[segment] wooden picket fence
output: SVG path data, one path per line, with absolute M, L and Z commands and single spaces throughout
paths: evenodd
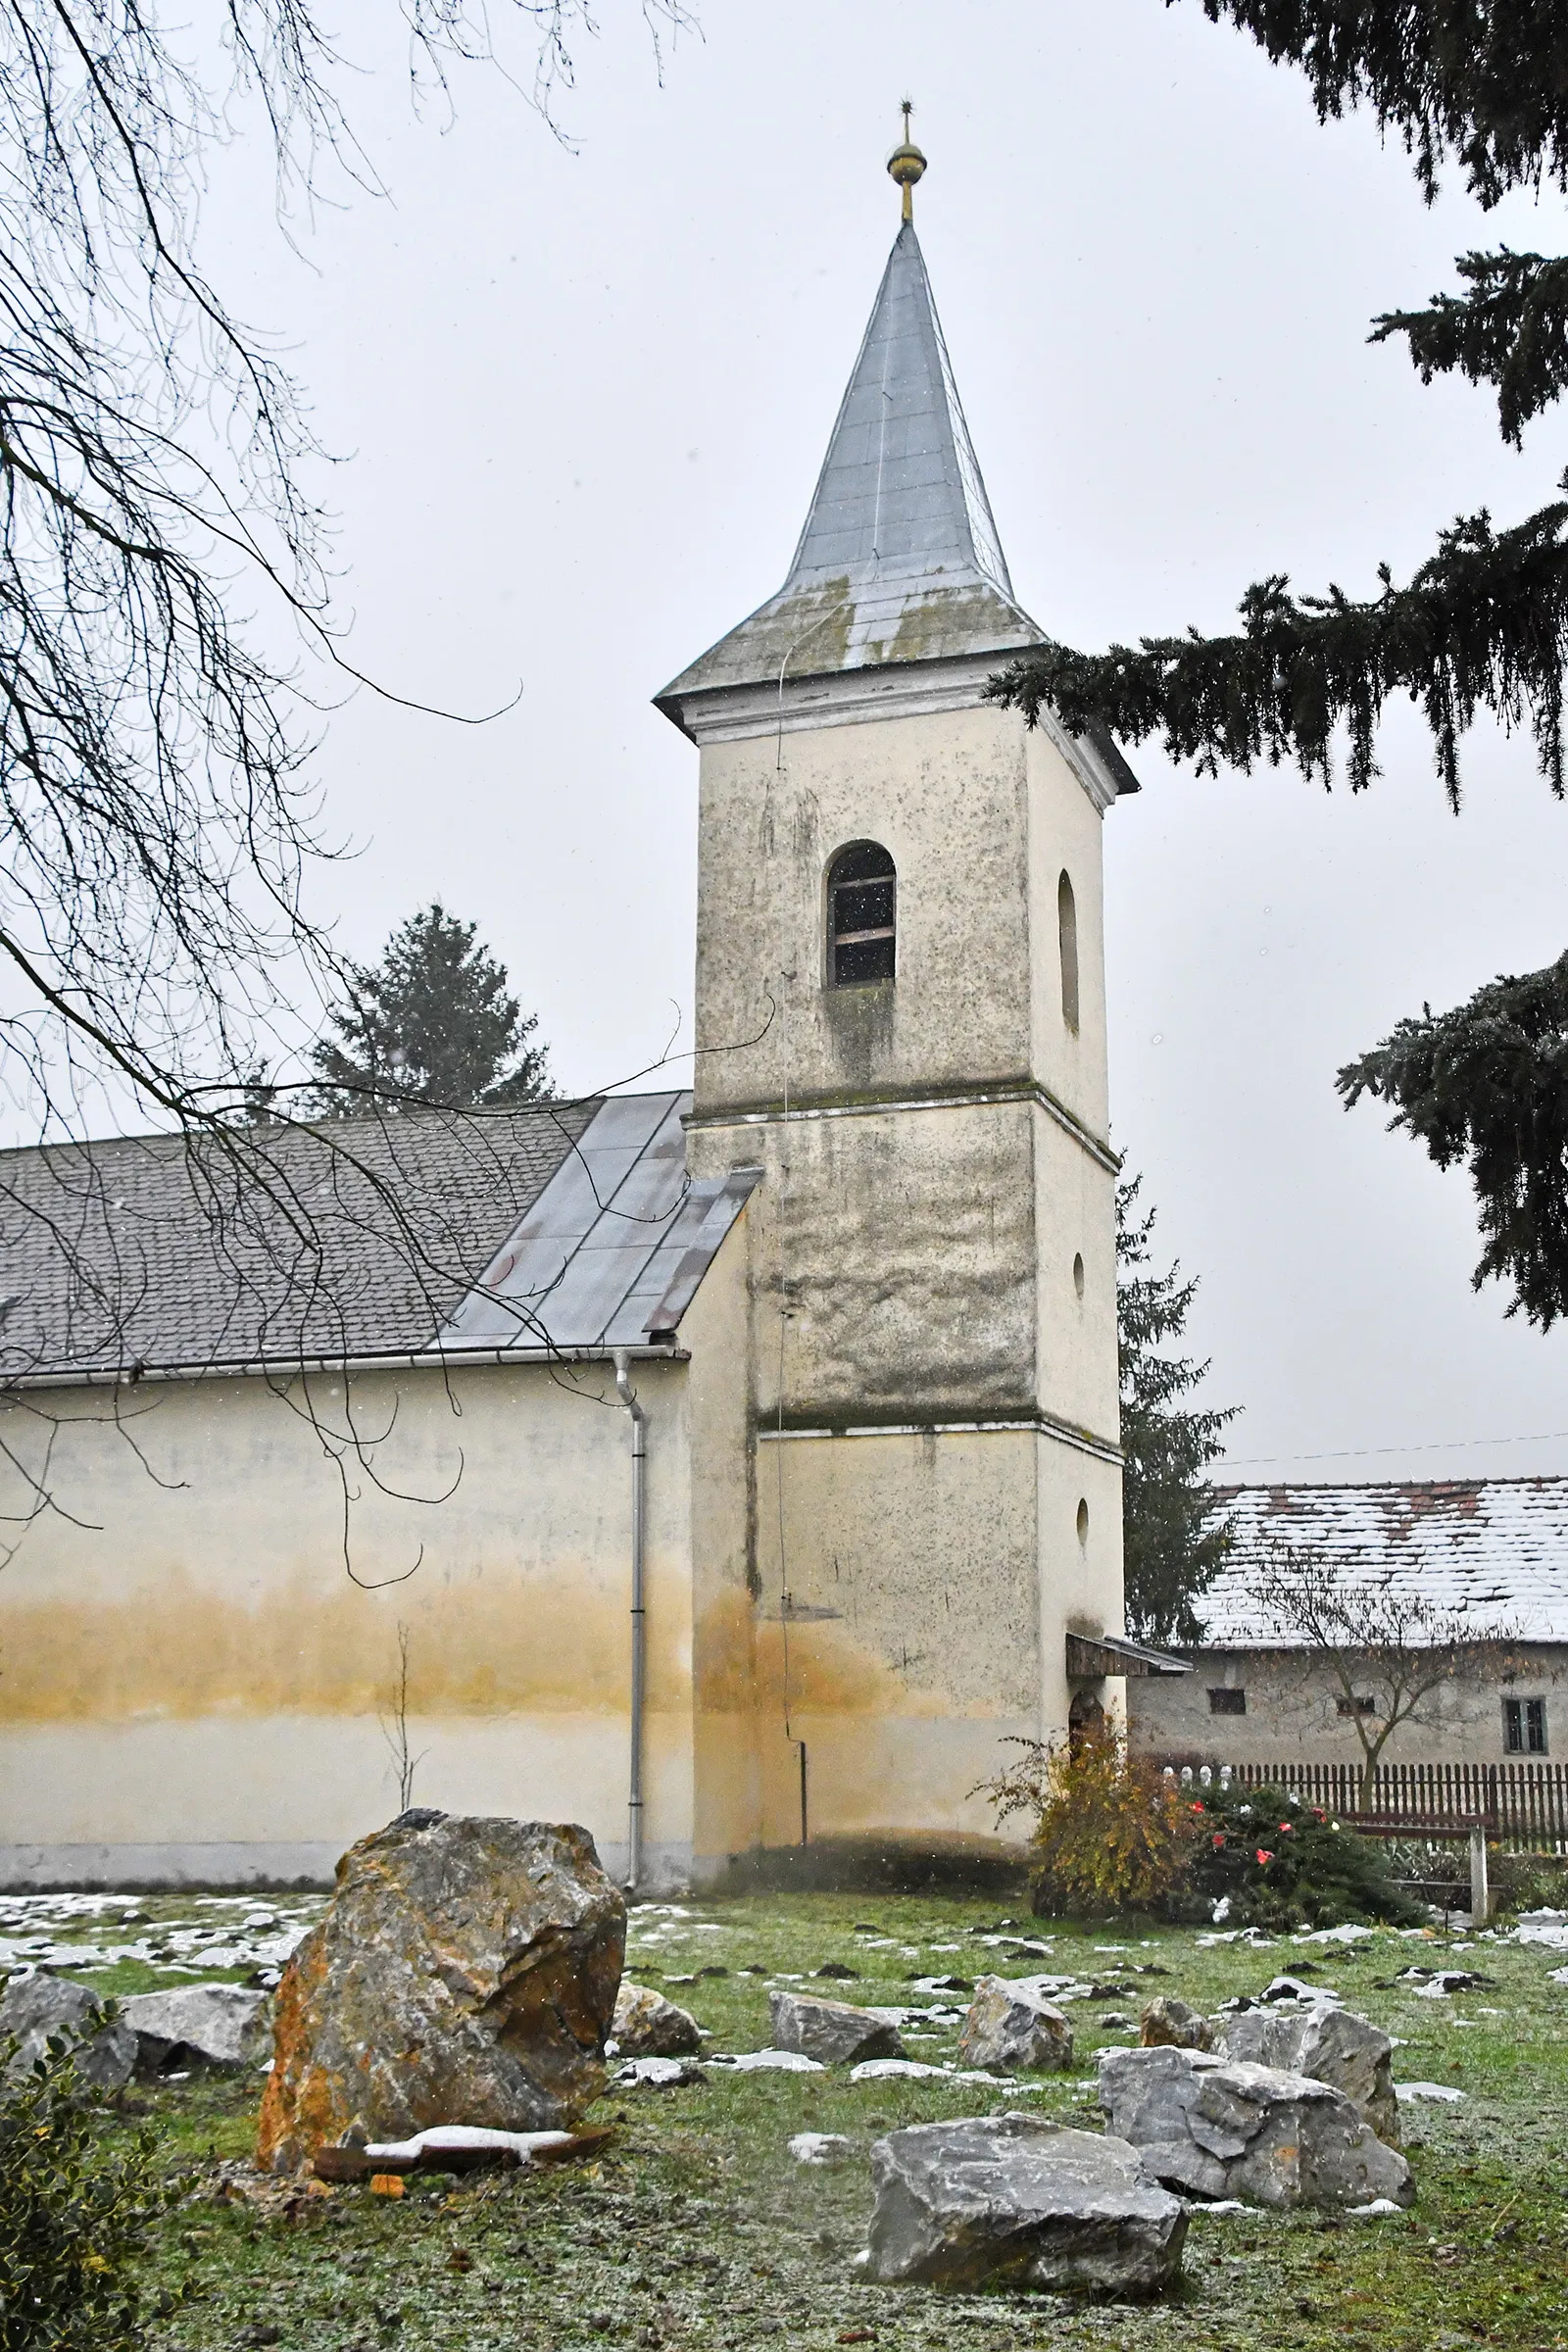
M 1491 1840 L 1515 1850 L 1568 1852 L 1568 1768 L 1562 1762 L 1386 1764 L 1376 1768 L 1369 1809 L 1360 1810 L 1360 1769 L 1351 1763 L 1280 1759 L 1228 1765 L 1232 1785 L 1279 1788 L 1326 1810 L 1347 1824 L 1388 1834 L 1396 1826 L 1417 1838 L 1425 1828 L 1436 1837 L 1454 1837 L 1480 1824 Z

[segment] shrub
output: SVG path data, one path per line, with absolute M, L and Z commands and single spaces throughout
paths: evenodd
M 1100 1724 L 1073 1744 L 1014 1741 L 1025 1752 L 1022 1761 L 976 1790 L 993 1800 L 999 1823 L 1021 1810 L 1035 1815 L 1031 1894 L 1036 1913 L 1063 1912 L 1093 1917 L 1167 1907 L 1182 1886 L 1199 1835 L 1186 1795 L 1165 1783 L 1155 1766 L 1128 1755 L 1113 1727 Z
M 129 2352 L 142 2341 L 134 2265 L 147 2226 L 178 2194 L 178 2185 L 155 2172 L 155 2137 L 145 2128 L 111 2147 L 101 2120 L 88 2110 L 67 2041 L 55 2038 L 30 2072 L 10 2078 L 0 2101 L 0 2352 Z M 0 2045 L 0 2074 L 16 2053 L 15 2039 Z
M 1275 1788 L 1213 1788 L 1179 1792 L 1197 1832 L 1187 1886 L 1209 1917 L 1221 1903 L 1226 1924 L 1275 1929 L 1366 1919 L 1412 1925 L 1425 1917 L 1420 1907 L 1395 1882 L 1379 1842 L 1341 1828 L 1324 1810 Z

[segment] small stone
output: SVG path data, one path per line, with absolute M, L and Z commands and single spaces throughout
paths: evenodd
M 617 1993 L 612 2031 L 621 2056 L 628 2059 L 655 2056 L 664 2058 L 695 2054 L 701 2051 L 701 2031 L 692 2015 L 654 1990 L 623 1981 Z
M 1184 2002 L 1171 1995 L 1160 1995 L 1152 2000 L 1143 2011 L 1140 2023 L 1140 2044 L 1146 2047 L 1171 2046 L 1208 2051 L 1214 2046 L 1214 2033 L 1207 2019 Z
M 118 2020 L 107 2022 L 103 2001 L 88 1987 L 41 1969 L 10 1978 L 0 1998 L 0 2041 L 15 2034 L 19 2045 L 5 2071 L 4 2082 L 13 2086 L 27 2078 L 51 2038 L 63 2038 L 71 2044 L 79 2082 L 96 2094 L 118 2091 L 128 2082 L 136 2061 L 137 2043 L 133 2029 Z
M 271 2004 L 262 1991 L 217 1982 L 131 1996 L 121 2004 L 122 2017 L 138 2036 L 138 2069 L 152 2074 L 177 2066 L 188 2068 L 193 2062 L 220 2067 L 238 2067 L 261 2060 L 270 2053 L 271 2040 Z
M 1167 2285 L 1178 2270 L 1188 2218 L 1179 2200 L 1155 2184 L 1131 2147 L 1113 2137 L 1072 2130 L 1037 2117 L 1013 2114 L 916 2127 L 892 2133 L 871 2148 L 875 2205 L 870 2232 L 868 2275 L 882 2282 L 909 2279 L 956 2287 L 989 2284 L 1117 2294 L 1148 2294 Z
M 1065 2014 L 1047 1997 L 1038 1980 L 1007 1980 L 991 1976 L 979 1978 L 960 2034 L 957 2054 L 964 2065 L 1009 2072 L 1019 2069 L 1060 2072 L 1072 2065 L 1073 2034 Z
M 826 2064 L 852 2064 L 873 2057 L 901 2057 L 906 2054 L 897 2027 L 876 2010 L 782 1991 L 772 1991 L 769 1997 L 772 2045 L 780 2051 L 798 2052 Z
M 850 1980 L 858 1978 L 859 1974 L 858 1970 L 839 1961 L 829 1961 L 816 1968 L 812 1973 L 815 1977 L 823 1979 Z

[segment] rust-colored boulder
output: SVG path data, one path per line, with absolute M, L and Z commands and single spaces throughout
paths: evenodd
M 289 1961 L 275 1995 L 274 2057 L 261 2111 L 257 2162 L 267 2172 L 295 2172 L 325 2145 L 401 2140 L 438 2125 L 468 2125 L 507 2131 L 554 2130 L 573 2122 L 604 2085 L 603 2045 L 611 2027 L 623 1957 L 626 1907 L 600 1867 L 592 1839 L 581 1827 L 443 1815 L 420 1809 L 355 1844 L 338 1865 L 336 1889 L 325 1915 Z

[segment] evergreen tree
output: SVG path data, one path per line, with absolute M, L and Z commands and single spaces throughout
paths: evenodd
M 1197 1644 L 1204 1632 L 1197 1604 L 1222 1564 L 1231 1544 L 1229 1529 L 1213 1521 L 1213 1499 L 1201 1473 L 1224 1450 L 1221 1433 L 1239 1409 L 1195 1409 L 1185 1401 L 1204 1379 L 1209 1365 L 1164 1351 L 1168 1343 L 1182 1339 L 1198 1280 L 1181 1281 L 1179 1263 L 1162 1275 L 1148 1271 L 1155 1210 L 1136 1214 L 1142 1177 L 1135 1177 L 1117 1187 L 1117 1284 L 1126 1613 L 1130 1633 L 1147 1641 Z
M 1345 729 L 1350 788 L 1361 791 L 1375 778 L 1377 730 L 1390 698 L 1405 694 L 1423 710 L 1449 804 L 1460 806 L 1460 740 L 1481 710 L 1533 736 L 1538 767 L 1560 798 L 1568 781 L 1562 715 L 1568 647 L 1568 499 L 1558 499 L 1506 529 L 1483 511 L 1454 520 L 1404 586 L 1383 565 L 1376 597 L 1296 595 L 1282 572 L 1250 585 L 1240 602 L 1241 627 L 1224 635 L 1152 638 L 1091 656 L 1050 642 L 1000 672 L 989 691 L 1033 720 L 1048 704 L 1074 733 L 1105 728 L 1130 743 L 1161 735 L 1166 753 L 1207 771 L 1289 760 L 1329 785 L 1335 732 Z M 1206 17 L 1251 34 L 1273 61 L 1304 70 L 1322 122 L 1363 105 L 1403 141 L 1428 203 L 1449 155 L 1488 210 L 1511 189 L 1568 188 L 1568 8 L 1553 0 L 1200 0 Z M 1403 1020 L 1384 1043 L 1339 1073 L 1348 1108 L 1364 1093 L 1383 1098 L 1443 1167 L 1468 1157 L 1487 1245 L 1476 1278 L 1510 1276 L 1519 1305 L 1544 1328 L 1568 1309 L 1568 1180 L 1563 963 L 1496 981 L 1450 1014 Z M 1456 371 L 1496 391 L 1500 433 L 1511 443 L 1568 388 L 1568 260 L 1501 248 L 1458 257 L 1462 292 L 1435 294 L 1425 310 L 1388 312 L 1373 322 L 1373 341 L 1402 336 L 1423 381 Z
M 545 1046 L 531 1043 L 538 1015 L 521 1018 L 518 1001 L 507 993 L 508 970 L 477 942 L 477 925 L 462 922 L 435 901 L 393 931 L 378 967 L 350 966 L 351 1002 L 328 1014 L 331 1031 L 311 1052 L 318 1079 L 313 1105 L 319 1113 L 345 1115 L 374 1107 L 384 1112 L 434 1104 L 457 1108 L 493 1107 L 553 1098 Z
M 1544 1331 L 1568 1310 L 1568 958 L 1567 955 L 1542 972 L 1494 980 L 1450 1013 L 1404 1018 L 1382 1044 L 1341 1070 L 1337 1081 L 1348 1107 L 1364 1094 L 1393 1105 L 1392 1127 L 1402 1127 L 1422 1143 L 1441 1169 L 1468 1161 L 1485 1245 L 1472 1281 L 1478 1291 L 1488 1277 L 1512 1281 L 1508 1315 L 1521 1309 Z

